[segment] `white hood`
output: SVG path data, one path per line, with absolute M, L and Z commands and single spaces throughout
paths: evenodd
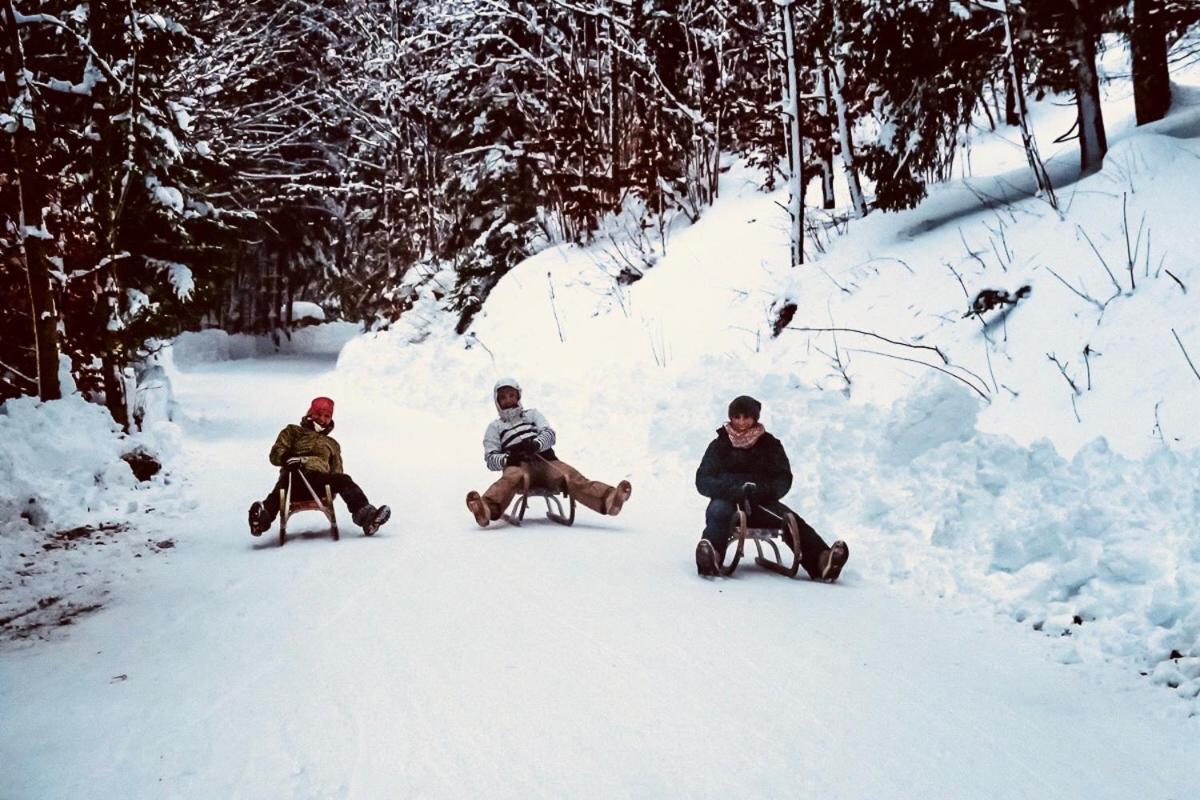
M 493 402 L 498 412 L 503 416 L 503 411 L 500 407 L 498 401 L 498 393 L 501 388 L 506 387 L 511 387 L 517 390 L 520 398 L 522 391 L 521 387 L 515 379 L 506 377 L 499 380 L 494 384 L 493 391 Z M 511 411 L 519 412 L 522 407 L 519 401 L 518 406 Z

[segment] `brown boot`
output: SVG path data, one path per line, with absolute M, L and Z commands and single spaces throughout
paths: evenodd
M 626 480 L 622 480 L 606 497 L 605 507 L 607 515 L 611 516 L 615 516 L 619 514 L 624 504 L 629 498 L 631 494 L 631 486 L 630 482 Z
M 486 503 L 477 491 L 469 491 L 466 497 L 466 504 L 468 508 L 474 516 L 475 520 L 480 527 L 485 528 L 489 525 L 490 519 L 490 513 Z

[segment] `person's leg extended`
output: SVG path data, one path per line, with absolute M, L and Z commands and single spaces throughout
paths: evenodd
M 545 463 L 550 472 L 560 474 L 566 482 L 568 493 L 578 502 L 591 510 L 604 515 L 617 515 L 632 490 L 628 482 L 623 480 L 617 488 L 602 482 L 588 479 L 570 464 L 557 460 Z
M 764 527 L 783 527 L 786 516 L 790 515 L 795 518 L 800 538 L 801 564 L 812 579 L 821 578 L 822 556 L 830 548 L 820 535 L 801 517 L 781 502 L 774 501 L 757 505 L 751 523 L 752 525 Z
M 341 497 L 354 518 L 361 509 L 369 505 L 368 499 L 363 491 L 347 473 L 320 475 L 318 480 L 314 481 L 310 478 L 314 489 L 324 502 L 323 488 L 327 482 L 334 494 Z
M 548 462 L 548 467 L 560 474 L 566 482 L 568 492 L 576 501 L 595 512 L 605 514 L 604 501 L 612 487 L 602 482 L 588 479 L 568 463 L 557 460 Z
M 500 518 L 516 494 L 522 487 L 527 470 L 524 466 L 507 466 L 503 471 L 501 475 L 483 494 L 481 499 L 485 503 L 490 519 L 494 521 Z

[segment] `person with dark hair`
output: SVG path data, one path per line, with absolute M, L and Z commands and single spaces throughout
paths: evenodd
M 849 550 L 845 542 L 839 540 L 828 546 L 815 530 L 781 501 L 791 488 L 792 480 L 790 464 L 781 442 L 760 424 L 761 402 L 744 395 L 733 399 L 728 408 L 729 421 L 718 430 L 716 439 L 709 444 L 696 474 L 696 486 L 700 494 L 710 499 L 706 513 L 706 527 L 694 553 L 698 572 L 702 576 L 717 576 L 724 559 L 738 505 L 744 498 L 750 501 L 752 512 L 749 520 L 751 527 L 779 527 L 789 514 L 795 520 L 800 537 L 801 565 L 813 580 L 836 581 L 848 558 Z
M 265 500 L 253 502 L 248 513 L 251 535 L 258 536 L 269 529 L 280 509 L 280 490 L 287 487 L 289 470 L 300 470 L 315 492 L 322 496 L 326 485 L 344 500 L 355 522 L 369 535 L 377 530 L 390 518 L 390 509 L 386 504 L 377 508 L 369 503 L 363 491 L 343 469 L 340 444 L 332 438 L 334 401 L 327 397 L 317 397 L 312 400 L 309 408 L 298 424 L 290 424 L 279 433 L 269 455 L 270 463 L 281 468 L 279 479 Z
M 586 478 L 570 465 L 559 460 L 552 449 L 557 435 L 544 416 L 535 409 L 525 409 L 521 404 L 521 387 L 513 378 L 503 378 L 493 386 L 493 397 L 499 417 L 488 425 L 483 441 L 485 465 L 491 470 L 501 472 L 501 476 L 482 495 L 474 490 L 466 495 L 466 505 L 481 528 L 500 518 L 528 476 L 530 487 L 543 488 L 565 484 L 566 491 L 579 503 L 600 514 L 616 517 L 631 494 L 631 483 L 624 479 L 614 486 Z

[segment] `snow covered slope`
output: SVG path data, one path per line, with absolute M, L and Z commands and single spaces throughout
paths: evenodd
M 855 532 L 857 567 L 834 586 L 784 579 L 751 567 L 718 584 L 697 579 L 690 559 L 701 505 L 681 475 L 635 473 L 635 496 L 616 520 L 583 513 L 571 530 L 533 519 L 521 528 L 480 531 L 461 505 L 464 489 L 484 481 L 476 426 L 420 396 L 371 397 L 321 358 L 295 356 L 197 365 L 176 379 L 193 510 L 162 514 L 178 544 L 101 612 L 79 620 L 66 637 L 0 652 L 0 797 L 13 800 L 76 798 L 633 798 L 804 797 L 906 800 L 913 797 L 1183 798 L 1200 789 L 1195 719 L 1174 697 L 1116 664 L 1055 664 L 1038 636 L 952 600 L 932 603 L 872 578 L 875 546 Z M 336 543 L 321 533 L 319 518 L 283 548 L 245 533 L 244 505 L 275 479 L 264 455 L 276 431 L 320 391 L 337 397 L 338 431 L 350 468 L 375 501 L 391 502 L 398 512 L 375 538 L 347 533 Z M 569 432 L 564 451 L 591 474 L 613 480 L 620 473 L 596 447 L 606 431 L 584 435 L 548 395 L 542 405 Z
M 569 453 L 581 450 L 607 473 L 642 481 L 652 476 L 688 492 L 692 471 L 728 400 L 745 391 L 765 401 L 767 426 L 784 440 L 798 472 L 790 499 L 818 528 L 855 542 L 852 572 L 914 586 L 936 596 L 962 595 L 1055 637 L 1052 650 L 1065 662 L 1117 658 L 1190 699 L 1200 694 L 1200 453 L 1200 380 L 1187 361 L 1200 362 L 1200 316 L 1194 298 L 1200 284 L 1200 239 L 1190 187 L 1200 184 L 1200 139 L 1191 139 L 1200 112 L 1194 90 L 1179 87 L 1176 114 L 1147 133 L 1120 120 L 1129 98 L 1113 100 L 1113 145 L 1102 171 L 1062 187 L 1058 211 L 1038 197 L 997 204 L 977 199 L 1024 179 L 1022 170 L 987 178 L 985 166 L 1012 167 L 1011 141 L 987 134 L 972 145 L 971 211 L 962 201 L 963 183 L 934 188 L 932 199 L 913 211 L 855 221 L 809 266 L 790 270 L 780 196 L 758 192 L 755 175 L 731 164 L 716 205 L 696 224 L 673 231 L 657 264 L 631 286 L 612 277 L 633 249 L 626 241 L 602 238 L 594 247 L 553 247 L 522 263 L 498 284 L 466 339 L 455 336 L 432 296 L 391 331 L 349 343 L 337 372 L 354 386 L 372 384 L 390 398 L 433 398 L 446 419 L 486 423 L 492 379 L 512 373 L 523 379 L 528 402 L 552 416 Z M 964 317 L 975 295 L 985 287 L 1015 293 L 1025 285 L 1029 292 L 1009 313 Z M 783 302 L 797 306 L 787 330 L 772 339 L 772 325 Z M 686 526 L 698 527 L 703 505 L 698 496 Z

